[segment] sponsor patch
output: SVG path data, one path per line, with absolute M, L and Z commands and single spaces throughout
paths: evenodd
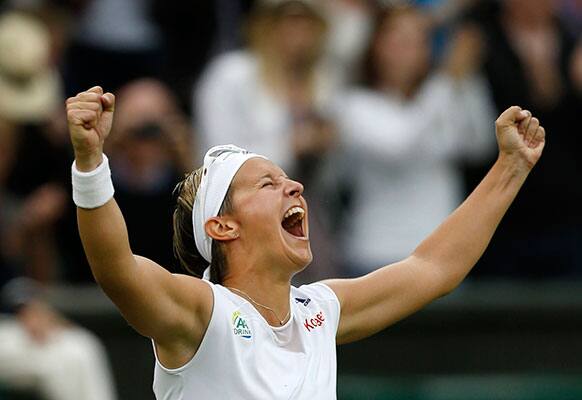
M 304 326 L 307 330 L 309 332 L 313 331 L 312 330 L 322 326 L 324 323 L 325 319 L 324 315 L 322 311 L 321 311 L 311 318 L 306 318 L 304 322 Z
M 235 311 L 232 315 L 231 320 L 233 328 L 233 332 L 235 336 L 241 337 L 245 339 L 251 339 L 252 335 L 252 331 L 246 320 L 242 315 L 240 311 Z

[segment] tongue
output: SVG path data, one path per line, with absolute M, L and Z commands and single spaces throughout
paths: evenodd
M 294 236 L 298 237 L 302 237 L 304 236 L 302 227 L 301 223 L 297 223 L 292 226 L 287 228 L 285 230 Z

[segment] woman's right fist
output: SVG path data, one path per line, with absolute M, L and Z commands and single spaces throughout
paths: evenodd
M 115 96 L 111 93 L 103 93 L 102 87 L 96 86 L 86 91 L 80 93 L 73 97 L 67 99 L 66 103 L 68 126 L 72 144 L 74 149 L 77 168 L 81 171 L 90 171 L 94 169 L 101 163 L 102 159 L 103 144 L 111 129 L 115 103 Z

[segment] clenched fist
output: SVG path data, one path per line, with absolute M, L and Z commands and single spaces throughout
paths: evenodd
M 77 168 L 81 171 L 93 171 L 102 161 L 103 144 L 111 129 L 115 104 L 115 96 L 111 93 L 103 93 L 103 88 L 96 86 L 86 91 L 80 93 L 73 97 L 67 99 L 66 103 L 68 126 L 75 154 Z
M 538 119 L 532 116 L 531 112 L 524 110 L 517 106 L 512 106 L 503 112 L 496 121 L 496 132 L 500 155 L 523 168 L 525 172 L 529 172 L 538 161 L 542 153 L 545 143 L 545 131 Z

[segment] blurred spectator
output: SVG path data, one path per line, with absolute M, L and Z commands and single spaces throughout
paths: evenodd
M 49 128 L 56 110 L 61 108 L 60 78 L 50 62 L 50 39 L 47 29 L 35 18 L 23 13 L 10 12 L 0 16 L 0 103 L 0 128 L 4 150 L 2 155 L 4 168 L 2 183 L 4 195 L 10 194 L 9 202 L 15 209 L 12 216 L 19 215 L 18 227 L 27 233 L 22 238 L 31 242 L 17 244 L 15 234 L 8 237 L 16 253 L 18 247 L 26 246 L 30 257 L 41 262 L 42 268 L 35 262 L 28 262 L 30 275 L 43 281 L 48 281 L 57 275 L 58 258 L 55 240 L 56 223 L 64 213 L 66 202 L 66 191 L 60 183 L 63 161 L 59 159 L 63 153 L 56 144 L 58 140 Z
M 118 91 L 116 119 L 107 151 L 115 172 L 113 178 L 116 191 L 116 199 L 124 213 L 134 252 L 148 257 L 172 270 L 174 263 L 172 252 L 172 217 L 173 205 L 171 192 L 183 173 L 192 170 L 194 164 L 192 158 L 193 139 L 188 118 L 180 110 L 174 96 L 163 83 L 149 78 L 129 83 Z M 153 236 L 147 232 L 157 232 Z
M 305 184 L 307 197 L 311 199 L 310 235 L 316 245 L 314 267 L 309 269 L 320 277 L 329 276 L 334 256 L 330 246 L 331 240 L 325 228 L 325 209 L 317 190 L 320 169 L 334 144 L 334 130 L 328 118 L 329 108 L 339 85 L 339 72 L 323 58 L 327 26 L 321 10 L 308 1 L 285 0 L 261 5 L 253 15 L 248 28 L 250 49 L 224 54 L 213 61 L 204 75 L 197 89 L 195 101 L 202 148 L 208 148 L 217 144 L 233 143 L 267 156 L 285 170 L 289 175 L 301 180 Z
M 544 277 L 582 273 L 582 215 L 579 210 L 582 199 L 582 187 L 577 182 L 582 173 L 582 160 L 578 150 L 581 144 L 576 119 L 582 109 L 582 41 L 576 42 L 557 17 L 556 3 L 551 0 L 507 0 L 500 3 L 483 2 L 474 12 L 474 17 L 481 25 L 488 44 L 484 62 L 484 69 L 491 87 L 494 101 L 498 112 L 515 103 L 527 108 L 543 122 L 549 140 L 543 157 L 504 219 L 500 229 L 482 262 L 484 266 L 477 273 L 525 277 Z M 475 177 L 481 175 L 481 170 L 473 173 Z
M 353 90 L 338 99 L 337 117 L 343 148 L 341 179 L 351 185 L 353 190 L 349 213 L 341 230 L 345 259 L 355 275 L 406 257 L 463 199 L 462 177 L 456 161 L 482 157 L 494 148 L 493 115 L 486 87 L 481 79 L 475 74 L 481 45 L 480 38 L 475 30 L 469 27 L 458 30 L 442 67 L 433 71 L 430 66 L 430 46 L 431 30 L 425 15 L 411 6 L 388 8 L 379 15 L 366 60 L 364 87 Z
M 207 148 L 215 144 L 232 142 L 270 157 L 273 161 L 292 173 L 298 173 L 298 160 L 305 160 L 312 155 L 319 155 L 329 147 L 331 139 L 325 115 L 336 85 L 333 72 L 321 63 L 326 27 L 323 17 L 313 7 L 302 1 L 284 1 L 274 5 L 266 5 L 258 10 L 253 17 L 249 31 L 251 46 L 249 50 L 227 53 L 212 62 L 202 79 L 196 94 L 197 117 L 202 137 L 202 147 Z
M 36 394 L 45 400 L 114 400 L 116 396 L 104 348 L 93 334 L 67 321 L 58 313 L 37 297 L 39 290 L 32 281 L 24 278 L 11 279 L 8 283 L 0 281 L 0 286 L 3 308 L 8 307 L 14 316 L 0 315 L 0 385 L 10 388 Z M 0 269 L 6 271 L 7 265 L 0 264 Z
M 355 65 L 368 37 L 371 25 L 372 9 L 371 2 L 367 0 L 306 0 L 312 5 L 316 5 L 325 16 L 328 21 L 329 28 L 326 47 L 327 56 L 334 62 L 340 63 L 347 72 Z M 261 0 L 217 0 L 215 6 L 217 17 L 217 38 L 216 49 L 217 53 L 239 49 L 244 46 L 244 38 L 242 26 L 253 9 L 257 7 Z M 282 0 L 262 0 L 265 4 L 276 5 Z
M 35 18 L 21 13 L 4 13 L 0 19 L 0 131 L 0 308 L 11 315 L 2 315 L 0 321 L 0 384 L 10 387 L 29 390 L 50 400 L 97 399 L 115 399 L 103 349 L 96 338 L 84 330 L 71 324 L 39 298 L 40 284 L 52 283 L 59 274 L 60 257 L 55 240 L 57 223 L 65 211 L 68 196 L 56 176 L 58 162 L 52 149 L 58 138 L 46 129 L 61 102 L 59 79 L 49 62 L 50 44 L 46 28 Z M 36 279 L 38 283 L 20 276 Z
M 57 72 L 50 64 L 51 48 L 49 32 L 46 27 L 24 13 L 8 12 L 0 16 L 0 94 L 0 114 L 14 121 L 31 123 L 46 120 L 60 104 L 61 82 Z
M 0 124 L 5 136 L 10 136 L 11 148 L 6 157 L 13 158 L 13 165 L 5 171 L 7 175 L 3 182 L 4 192 L 9 194 L 24 208 L 34 210 L 30 215 L 29 222 L 36 223 L 35 215 L 41 212 L 47 214 L 53 213 L 50 223 L 43 223 L 43 232 L 36 230 L 43 239 L 31 247 L 44 248 L 45 260 L 42 271 L 37 270 L 33 277 L 43 280 L 56 277 L 77 280 L 88 280 L 90 275 L 76 229 L 74 209 L 67 200 L 70 183 L 70 153 L 64 115 L 62 85 L 55 63 L 59 56 L 52 45 L 50 32 L 38 18 L 23 12 L 6 12 L 0 19 Z
M 355 73 L 359 59 L 369 36 L 372 23 L 373 9 L 371 2 L 367 0 L 306 0 L 312 5 L 317 6 L 318 9 L 327 20 L 328 30 L 326 37 L 325 56 L 330 64 L 334 65 L 341 74 L 347 79 L 355 77 Z M 243 26 L 244 22 L 261 1 L 259 0 L 219 0 L 215 2 L 218 26 L 216 52 L 219 53 L 240 49 L 244 44 Z M 282 0 L 261 0 L 265 4 L 276 5 Z

